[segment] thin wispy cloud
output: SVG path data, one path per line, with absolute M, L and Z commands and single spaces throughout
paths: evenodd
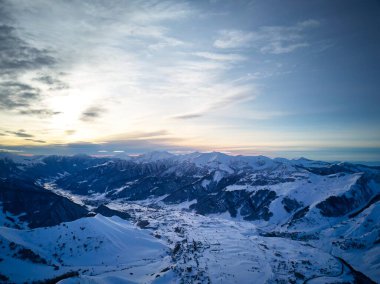
M 199 118 L 203 116 L 212 114 L 217 111 L 222 111 L 227 109 L 237 104 L 238 104 L 254 100 L 257 95 L 257 91 L 254 86 L 250 85 L 243 85 L 236 87 L 232 88 L 229 90 L 224 88 L 224 92 L 228 94 L 221 96 L 218 99 L 212 102 L 208 105 L 204 106 L 199 110 L 192 112 L 173 116 L 172 118 L 184 120 L 193 119 Z
M 81 118 L 81 120 L 87 122 L 92 122 L 97 119 L 101 117 L 106 110 L 102 107 L 98 106 L 93 106 L 88 108 L 82 113 Z
M 108 140 L 105 138 L 100 142 L 81 142 L 54 144 L 43 143 L 42 139 L 39 143 L 37 139 L 31 145 L 25 146 L 11 146 L 1 147 L 0 151 L 19 152 L 24 152 L 36 154 L 55 154 L 58 152 L 62 154 L 69 155 L 81 153 L 95 155 L 99 153 L 115 153 L 140 154 L 148 151 L 169 149 L 172 151 L 194 151 L 197 149 L 190 146 L 186 146 L 186 141 L 180 138 L 172 137 L 167 137 L 157 138 L 153 137 L 152 139 L 148 138 L 144 139 L 136 138 L 132 138 L 117 140 L 116 139 Z
M 0 108 L 9 110 L 18 109 L 27 109 L 41 97 L 40 89 L 24 83 L 22 83 L 16 80 L 11 81 L 2 81 L 0 84 Z
M 67 89 L 69 88 L 68 84 L 64 82 L 59 79 L 58 78 L 51 75 L 42 74 L 35 78 L 34 79 L 34 80 L 40 82 L 49 86 L 49 90 L 58 90 Z
M 19 114 L 24 115 L 35 115 L 41 117 L 51 117 L 51 116 L 60 114 L 61 113 L 57 111 L 53 111 L 48 109 L 28 109 L 24 110 L 20 110 L 19 113 Z
M 172 117 L 175 119 L 187 120 L 188 119 L 194 119 L 199 118 L 205 115 L 206 113 L 206 111 L 202 111 L 204 112 L 194 113 L 182 114 L 174 116 Z
M 42 143 L 43 144 L 47 142 L 43 140 L 34 139 L 30 138 L 26 138 L 25 140 L 30 141 L 37 143 Z
M 247 48 L 252 47 L 259 50 L 261 53 L 278 54 L 289 53 L 301 48 L 309 46 L 309 44 L 305 38 L 305 32 L 310 29 L 318 27 L 321 24 L 316 20 L 310 19 L 291 26 L 264 26 L 255 31 L 250 31 L 248 32 L 240 30 L 223 30 L 219 32 L 219 37 L 214 42 L 214 46 L 221 49 Z
M 66 135 L 72 135 L 76 133 L 76 130 L 70 129 L 68 130 L 66 130 L 64 131 Z
M 17 130 L 19 131 L 6 131 L 7 134 L 13 135 L 17 137 L 27 138 L 34 137 L 34 135 L 27 133 L 25 130 L 21 129 Z
M 247 60 L 247 57 L 244 56 L 239 54 L 227 53 L 221 53 L 201 52 L 197 52 L 193 54 L 195 55 L 202 58 L 218 61 L 227 62 L 238 62 Z
M 220 32 L 219 30 L 219 35 L 218 39 L 215 40 L 214 45 L 215 47 L 223 49 L 242 48 L 251 46 L 252 42 L 254 39 L 255 34 L 251 32 L 246 32 L 239 30 L 221 30 Z
M 120 141 L 125 140 L 129 140 L 150 139 L 154 139 L 158 138 L 167 137 L 171 133 L 167 130 L 163 129 L 161 130 L 149 132 L 147 131 L 138 131 L 128 132 L 120 134 L 110 136 L 104 139 L 107 141 L 111 141 L 116 140 Z
M 215 102 L 211 104 L 209 108 L 212 110 L 216 110 L 220 109 L 227 108 L 235 104 L 241 103 L 254 100 L 257 96 L 257 92 L 254 86 L 250 85 L 241 85 L 238 87 L 236 87 L 231 90 L 226 90 L 227 94 L 227 95 L 221 97 L 221 99 L 216 101 Z

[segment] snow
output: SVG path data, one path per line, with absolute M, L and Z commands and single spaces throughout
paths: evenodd
M 116 217 L 108 218 L 98 215 L 53 227 L 30 230 L 20 223 L 21 229 L 8 228 L 7 216 L 16 219 L 21 216 L 0 214 L 0 259 L 0 273 L 9 275 L 14 282 L 32 281 L 55 277 L 69 271 L 80 271 L 80 277 L 63 280 L 59 283 L 197 283 L 250 283 L 274 283 L 278 282 L 313 283 L 353 282 L 353 277 L 349 269 L 338 260 L 336 256 L 345 259 L 356 269 L 378 281 L 380 277 L 380 263 L 379 226 L 380 206 L 378 202 L 370 206 L 356 216 L 325 217 L 316 206 L 331 196 L 341 196 L 361 198 L 356 196 L 360 177 L 367 177 L 366 168 L 360 168 L 364 172 L 334 174 L 322 176 L 310 172 L 302 167 L 328 167 L 333 164 L 301 158 L 297 160 L 272 159 L 261 156 L 254 157 L 230 156 L 218 152 L 181 155 L 157 152 L 130 159 L 142 163 L 167 161 L 171 164 L 187 161 L 179 167 L 170 167 L 164 174 L 173 173 L 181 175 L 185 166 L 198 167 L 202 173 L 198 176 L 201 186 L 206 189 L 232 174 L 239 173 L 243 176 L 237 183 L 220 190 L 231 191 L 244 191 L 253 195 L 259 190 L 275 191 L 277 197 L 267 206 L 273 214 L 268 221 L 261 220 L 250 222 L 244 221 L 239 208 L 237 218 L 232 218 L 228 212 L 204 216 L 189 211 L 190 206 L 197 203 L 195 199 L 176 204 L 166 205 L 163 201 L 169 194 L 158 197 L 152 196 L 134 203 L 124 200 L 109 200 L 106 193 L 119 193 L 133 185 L 133 181 L 111 190 L 86 196 L 75 195 L 55 187 L 53 182 L 46 182 L 43 186 L 80 204 L 100 204 L 105 202 L 109 208 L 128 212 L 132 217 L 132 223 Z M 290 226 L 289 222 L 296 211 L 287 212 L 284 207 L 284 198 L 296 200 L 301 206 L 295 210 L 309 206 L 309 210 L 300 222 Z M 13 253 L 23 247 L 28 248 L 48 261 L 48 265 L 35 263 L 15 257 Z M 368 189 L 373 195 L 380 192 L 378 172 L 372 171 L 373 180 L 368 183 Z M 144 230 L 136 226 L 141 220 L 149 223 Z M 10 250 L 11 241 L 17 245 L 16 249 Z M 59 266 L 59 271 L 54 270 L 53 265 Z M 359 209 L 366 205 L 365 199 Z M 248 174 L 243 174 L 248 166 Z
M 202 187 L 207 188 L 207 187 L 211 182 L 211 180 L 206 179 L 202 180 L 202 184 L 201 182 Z
M 261 156 L 230 156 L 223 153 L 217 152 L 202 153 L 196 152 L 188 154 L 178 155 L 174 155 L 169 153 L 161 152 L 160 156 L 157 152 L 156 152 L 152 152 L 141 157 L 148 156 L 150 161 L 158 160 L 150 158 L 151 156 L 155 157 L 158 156 L 161 160 L 166 159 L 170 159 L 175 161 L 182 162 L 186 161 L 194 164 L 198 167 L 210 167 L 231 174 L 235 172 L 235 169 L 243 168 L 249 166 L 255 169 L 264 169 L 274 167 L 278 164 L 273 160 L 267 157 Z
M 219 182 L 224 176 L 222 172 L 218 171 L 217 170 L 214 174 L 213 179 L 214 182 L 219 183 Z
M 85 205 L 85 203 L 83 201 L 83 197 L 75 194 L 73 194 L 62 189 L 57 187 L 55 183 L 50 181 L 51 182 L 46 182 L 41 185 L 47 190 L 49 190 L 53 192 L 58 195 L 65 197 L 76 203 L 80 205 Z
M 164 205 L 169 207 L 167 208 L 175 209 L 173 210 L 178 210 L 189 209 L 190 206 L 197 203 L 197 201 L 195 198 L 194 200 L 182 202 L 182 203 L 170 205 Z
M 371 206 L 359 214 L 357 217 L 349 219 L 321 232 L 321 236 L 320 240 L 316 241 L 314 245 L 329 250 L 335 255 L 342 257 L 344 259 L 349 259 L 352 266 L 356 269 L 363 272 L 374 280 L 380 279 L 380 245 L 373 246 L 374 243 L 379 240 L 380 232 L 379 218 L 380 214 L 380 204 L 378 203 Z M 359 244 L 360 246 L 364 246 L 365 250 L 356 247 L 355 244 Z M 355 246 L 350 248 L 351 244 Z M 343 243 L 343 246 L 338 245 Z
M 316 161 L 307 159 L 302 157 L 303 158 L 288 160 L 291 164 L 296 165 L 307 167 L 319 168 L 329 166 L 327 165 L 331 165 L 331 163 L 320 161 Z
M 153 151 L 140 156 L 136 157 L 136 160 L 142 162 L 154 162 L 169 159 L 175 157 L 175 155 L 165 151 Z
M 250 283 L 254 278 L 256 283 L 288 282 L 290 278 L 297 283 L 303 283 L 304 279 L 312 279 L 307 283 L 331 283 L 339 281 L 352 281 L 352 276 L 328 250 L 332 245 L 327 246 L 317 240 L 305 242 L 276 237 L 265 237 L 260 235 L 261 228 L 251 222 L 220 216 L 204 216 L 181 210 L 194 203 L 195 200 L 176 205 L 159 208 L 151 208 L 141 204 L 118 201 L 113 201 L 106 205 L 110 208 L 128 212 L 136 220 L 145 220 L 149 222 L 148 229 L 144 230 L 138 228 L 132 223 L 116 217 L 109 218 L 99 215 L 92 218 L 85 218 L 53 227 L 30 230 L 18 230 L 7 228 L 0 228 L 0 238 L 29 248 L 53 264 L 60 265 L 60 270 L 56 271 L 50 266 L 29 263 L 2 253 L 3 262 L 0 262 L 0 271 L 5 271 L 17 282 L 45 279 L 71 271 L 80 271 L 81 277 L 63 280 L 59 283 L 178 283 L 182 282 L 191 283 L 200 278 L 200 283 Z M 357 269 L 368 272 L 374 279 L 378 279 L 378 256 L 379 251 L 377 247 L 364 253 L 359 252 L 340 252 L 334 249 L 332 253 L 351 260 L 356 258 L 352 264 Z M 354 236 L 361 236 L 365 227 L 364 223 L 357 225 L 358 233 L 350 230 L 353 226 L 347 222 L 345 227 L 324 231 L 328 243 L 337 238 L 333 233 Z M 357 216 L 366 220 L 378 217 L 380 206 L 372 206 Z M 178 244 L 179 249 L 174 255 L 173 251 Z M 377 263 L 372 266 L 364 267 L 369 263 Z M 19 274 L 20 266 L 25 273 Z
M 229 167 L 228 165 L 224 164 L 220 164 L 219 167 L 220 170 L 226 172 L 230 174 L 234 173 L 234 170 Z
M 234 185 L 230 185 L 225 188 L 225 191 L 235 191 L 246 190 L 248 191 L 249 186 L 247 185 L 240 185 L 232 184 Z
M 8 152 L 4 152 L 0 151 L 0 159 L 8 159 L 16 163 L 26 167 L 38 164 L 43 164 L 43 156 L 27 156 L 20 154 L 20 155 Z
M 333 257 L 324 251 L 311 247 L 306 243 L 280 238 L 269 238 L 260 236 L 256 226 L 250 222 L 224 219 L 216 216 L 203 216 L 188 212 L 175 210 L 171 207 L 167 207 L 158 209 L 146 208 L 136 204 L 113 202 L 109 205 L 120 210 L 125 210 L 138 219 L 141 218 L 148 221 L 153 231 L 174 248 L 176 243 L 181 245 L 178 253 L 174 256 L 175 264 L 174 270 L 185 283 L 191 283 L 196 279 L 202 279 L 201 283 L 247 283 L 255 279 L 255 283 L 270 283 L 276 280 L 287 281 L 291 278 L 295 279 L 294 269 L 307 278 L 325 274 L 332 275 L 339 274 L 341 267 L 340 263 Z M 191 266 L 191 272 L 187 268 Z
M 80 270 L 89 277 L 105 274 L 110 277 L 116 275 L 122 279 L 130 279 L 136 283 L 152 282 L 154 278 L 150 275 L 155 271 L 159 272 L 170 262 L 166 254 L 166 245 L 161 241 L 151 236 L 148 231 L 139 229 L 131 223 L 115 216 L 110 218 L 105 217 L 98 214 L 94 217 L 84 218 L 57 226 L 49 228 L 40 228 L 32 230 L 19 230 L 2 227 L 0 231 L 1 239 L 14 242 L 18 245 L 29 248 L 53 264 L 61 266 L 60 271 L 54 271 L 51 266 L 36 264 L 10 257 L 2 252 L 1 257 L 5 259 L 0 263 L 0 271 L 4 271 L 15 282 L 39 280 L 61 274 L 67 271 L 76 271 Z M 26 268 L 25 273 L 19 272 Z
M 9 227 L 11 228 L 16 227 L 20 228 L 25 229 L 29 226 L 28 225 L 26 222 L 22 222 L 18 219 L 24 215 L 26 214 L 24 213 L 22 213 L 16 216 L 12 214 L 9 212 L 4 212 L 3 209 L 1 201 L 0 204 L 0 227 Z

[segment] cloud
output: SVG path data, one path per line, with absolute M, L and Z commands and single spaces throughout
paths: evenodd
M 0 3 L 0 109 L 10 111 L 18 110 L 17 114 L 26 115 L 36 115 L 42 117 L 50 116 L 57 113 L 41 107 L 44 94 L 40 88 L 33 85 L 29 82 L 26 82 L 24 77 L 43 69 L 51 69 L 57 64 L 57 60 L 52 55 L 51 50 L 35 46 L 22 38 L 22 32 L 14 26 L 17 26 L 12 17 L 12 5 L 2 0 Z M 40 108 L 36 110 L 33 106 L 37 104 Z
M 201 117 L 205 114 L 203 113 L 188 113 L 190 114 L 177 115 L 172 117 L 172 118 L 177 119 L 185 120 L 189 119 L 193 119 Z
M 49 117 L 53 115 L 59 114 L 60 113 L 49 109 L 45 107 L 41 108 L 44 104 L 41 102 L 44 96 L 43 92 L 37 87 L 35 87 L 27 83 L 24 83 L 17 79 L 13 80 L 4 80 L 6 81 L 0 79 L 0 109 L 8 111 L 17 111 L 18 114 L 25 115 L 32 115 L 40 117 Z M 39 109 L 34 107 L 38 105 Z
M 29 107 L 32 103 L 36 101 L 40 98 L 41 94 L 39 89 L 23 83 L 16 81 L 0 81 L 0 108 L 5 109 L 11 110 L 16 108 Z
M 209 106 L 209 110 L 217 110 L 227 108 L 235 104 L 246 102 L 252 100 L 256 98 L 256 93 L 254 90 L 253 86 L 248 85 L 246 86 L 242 86 L 235 88 L 237 89 L 232 90 L 232 94 L 227 95 L 223 97 Z
M 82 114 L 80 119 L 83 121 L 88 122 L 89 122 L 93 121 L 102 116 L 102 115 L 106 110 L 103 108 L 98 106 L 94 106 L 86 109 Z
M 261 27 L 255 31 L 248 32 L 240 30 L 223 30 L 219 31 L 219 37 L 214 42 L 214 46 L 221 49 L 245 48 L 252 47 L 264 54 L 280 54 L 289 53 L 301 48 L 311 45 L 306 41 L 305 34 L 306 30 L 317 27 L 319 26 L 319 22 L 312 19 L 310 19 L 291 26 L 265 26 Z
M 147 152 L 159 150 L 178 151 L 194 151 L 199 149 L 182 145 L 177 145 L 179 141 L 183 141 L 176 138 L 167 138 L 165 139 L 140 139 L 118 140 L 111 140 L 100 143 L 79 142 L 64 144 L 43 144 L 45 143 L 21 146 L 10 146 L 0 145 L 1 150 L 6 151 L 21 151 L 28 154 L 55 154 L 59 153 L 63 155 L 83 154 L 96 155 L 100 153 L 114 153 L 116 154 L 122 151 L 126 154 L 139 154 Z M 113 152 L 115 151 L 121 151 L 119 152 Z
M 72 135 L 76 133 L 76 130 L 70 129 L 69 130 L 65 130 L 65 134 L 68 135 Z
M 161 38 L 161 40 L 157 43 L 152 44 L 147 47 L 152 50 L 156 50 L 165 48 L 170 47 L 174 47 L 185 44 L 183 43 L 185 42 L 176 39 L 165 37 L 167 38 Z
M 13 153 L 21 153 L 25 151 L 22 150 L 12 149 L 0 148 L 0 152 Z
M 27 138 L 23 140 L 31 141 L 37 143 L 48 143 L 46 141 L 42 140 Z
M 39 49 L 31 46 L 25 41 L 19 38 L 16 34 L 15 28 L 9 25 L 3 24 L 0 23 L 0 75 L 17 75 L 22 72 L 39 69 L 45 67 L 54 65 L 56 61 L 49 53 L 49 51 L 45 49 Z
M 120 141 L 127 140 L 135 140 L 142 139 L 140 140 L 147 139 L 156 139 L 160 137 L 166 136 L 170 134 L 167 130 L 160 130 L 156 131 L 150 131 L 152 132 L 146 131 L 137 131 L 125 133 L 120 134 L 111 136 L 106 139 L 108 141 L 116 140 Z
M 159 137 L 168 135 L 170 133 L 166 130 L 157 130 L 159 131 L 145 132 L 134 132 L 127 134 L 126 133 L 126 137 L 128 137 L 128 139 L 142 139 Z
M 212 60 L 226 62 L 237 62 L 247 60 L 247 58 L 239 54 L 224 53 L 220 53 L 202 52 L 195 52 L 193 54 L 199 57 Z
M 26 110 L 21 110 L 20 109 L 19 114 L 24 115 L 35 115 L 41 117 L 48 117 L 59 114 L 62 112 L 58 112 L 47 109 L 24 109 Z
M 177 20 L 189 16 L 196 11 L 190 6 L 188 2 L 184 1 L 135 1 L 134 13 L 131 16 L 131 20 L 138 23 L 143 24 L 153 23 L 171 20 Z M 131 5 L 128 2 L 127 6 Z
M 34 135 L 26 133 L 26 131 L 22 129 L 21 129 L 17 131 L 4 131 L 8 134 L 11 134 L 17 137 L 21 137 L 26 138 L 34 137 Z
M 297 25 L 298 28 L 312 28 L 320 26 L 320 22 L 316 20 L 312 19 L 308 19 L 310 20 L 306 20 L 302 22 L 299 22 Z
M 68 84 L 51 75 L 41 75 L 37 77 L 33 80 L 46 84 L 50 87 L 50 90 L 58 90 L 67 89 L 69 88 Z
M 218 48 L 224 49 L 235 48 L 249 47 L 254 37 L 254 33 L 250 32 L 246 32 L 238 30 L 223 30 L 219 32 L 219 37 L 218 39 L 214 41 L 214 46 Z
M 263 53 L 280 54 L 293 52 L 295 50 L 300 48 L 309 46 L 309 44 L 307 43 L 300 43 L 294 44 L 284 45 L 280 42 L 271 42 L 259 49 Z
M 186 120 L 199 118 L 211 113 L 212 112 L 219 111 L 230 107 L 236 104 L 253 100 L 256 98 L 257 93 L 254 86 L 250 85 L 240 85 L 238 86 L 233 86 L 229 91 L 227 87 L 224 92 L 228 94 L 219 98 L 219 99 L 212 102 L 205 107 L 200 110 L 184 114 L 176 115 L 171 118 L 175 119 Z

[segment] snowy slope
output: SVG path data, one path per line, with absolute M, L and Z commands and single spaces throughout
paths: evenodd
M 314 244 L 326 250 L 330 250 L 332 254 L 339 256 L 350 261 L 350 263 L 354 268 L 364 272 L 373 279 L 380 280 L 380 225 L 379 221 L 380 211 L 380 202 L 372 205 L 357 216 L 350 218 L 327 229 L 322 231 L 318 240 L 314 241 Z
M 70 271 L 76 271 L 80 273 L 82 278 L 97 280 L 97 275 L 102 275 L 99 280 L 104 276 L 125 279 L 133 283 L 150 283 L 154 281 L 157 273 L 168 266 L 168 258 L 166 254 L 166 247 L 163 242 L 151 236 L 148 232 L 135 227 L 129 222 L 116 217 L 108 218 L 97 214 L 95 217 L 83 218 L 74 222 L 64 223 L 58 226 L 47 228 L 41 228 L 30 230 L 20 230 L 1 227 L 0 231 L 1 245 L 2 246 L 0 268 L 1 273 L 17 283 L 28 282 L 56 277 Z M 28 249 L 45 261 L 33 261 L 18 252 Z

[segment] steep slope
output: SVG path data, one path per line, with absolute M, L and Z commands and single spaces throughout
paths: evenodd
M 78 219 L 87 215 L 88 211 L 83 207 L 73 202 L 66 198 L 49 191 L 35 183 L 36 177 L 30 177 L 29 169 L 40 166 L 41 159 L 39 158 L 25 160 L 21 159 L 15 161 L 8 156 L 0 160 L 0 207 L 2 211 L 2 224 L 10 226 L 23 226 L 27 225 L 31 228 L 56 225 L 62 222 L 72 221 Z
M 53 226 L 61 223 L 62 222 L 72 221 L 86 216 L 88 212 L 85 208 L 75 203 L 64 197 L 57 195 L 38 186 L 27 180 L 11 178 L 0 179 L 0 206 L 2 209 L 3 214 L 11 213 L 11 215 L 18 216 L 18 220 L 22 222 L 26 222 L 30 228 L 49 226 Z M 11 221 L 13 217 L 8 216 L 8 220 Z M 13 222 L 7 222 L 11 227 Z

